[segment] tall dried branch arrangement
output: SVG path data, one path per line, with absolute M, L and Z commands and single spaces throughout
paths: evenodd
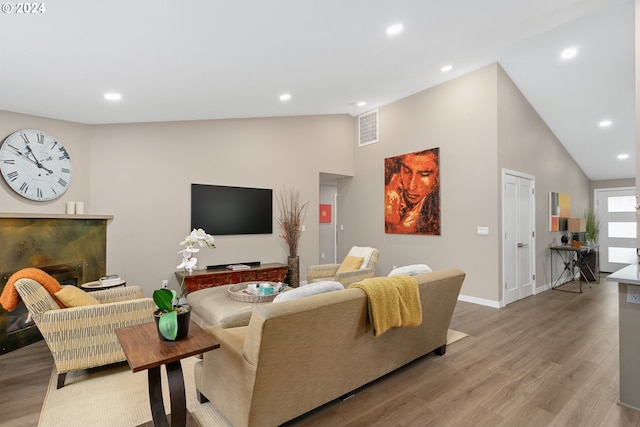
M 280 193 L 276 195 L 276 199 L 280 213 L 277 219 L 281 227 L 282 231 L 281 235 L 288 247 L 290 257 L 295 257 L 298 253 L 298 246 L 301 233 L 301 229 L 308 202 L 302 203 L 299 191 L 284 188 Z

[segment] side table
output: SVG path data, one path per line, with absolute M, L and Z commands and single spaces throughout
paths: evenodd
M 120 281 L 108 284 L 103 284 L 99 281 L 93 281 L 84 283 L 80 285 L 81 289 L 82 289 L 88 292 L 102 290 L 119 287 L 126 287 L 126 280 L 120 280 Z
M 187 414 L 185 390 L 181 364 L 180 360 L 195 355 L 219 348 L 220 344 L 194 322 L 190 323 L 188 337 L 178 341 L 164 341 L 160 340 L 155 322 L 148 323 L 121 328 L 115 330 L 118 339 L 122 347 L 132 372 L 148 370 L 148 380 L 149 394 L 153 423 L 157 427 L 162 426 L 183 427 L 187 425 Z M 160 368 L 164 364 L 168 379 L 171 407 L 171 423 L 168 422 L 163 401 Z

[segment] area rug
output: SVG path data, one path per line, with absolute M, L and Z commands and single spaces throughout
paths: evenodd
M 147 371 L 132 373 L 125 361 L 124 363 L 86 370 L 68 372 L 64 388 L 56 390 L 57 374 L 53 370 L 49 383 L 38 425 L 42 427 L 135 426 L 151 421 L 151 412 L 148 394 Z M 223 417 L 211 403 L 201 404 L 197 401 L 194 379 L 194 365 L 198 359 L 194 357 L 181 360 L 185 384 L 185 391 L 188 410 L 192 413 L 192 417 L 202 426 L 221 427 L 232 427 L 230 423 Z M 165 411 L 170 412 L 170 406 L 166 371 L 161 369 Z
M 45 400 L 41 411 L 39 423 L 39 427 L 135 426 L 149 422 L 151 418 L 146 371 L 132 373 L 126 363 L 67 373 L 65 385 L 62 389 L 56 390 L 57 373 L 52 372 Z M 211 402 L 201 404 L 197 401 L 195 388 L 193 367 L 198 359 L 193 356 L 182 361 L 187 407 L 199 425 L 210 427 L 233 427 L 230 423 L 222 416 Z M 451 344 L 469 335 L 449 329 L 447 344 Z M 165 409 L 169 412 L 168 387 L 165 369 L 162 369 L 162 379 L 165 401 Z

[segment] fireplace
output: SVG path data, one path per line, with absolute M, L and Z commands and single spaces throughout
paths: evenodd
M 43 217 L 37 215 L 16 217 L 7 217 L 8 214 L 0 214 L 0 273 L 0 293 L 4 288 L 6 282 L 14 272 L 27 267 L 33 267 L 41 269 L 57 279 L 61 284 L 79 286 L 83 283 L 97 279 L 105 274 L 106 266 L 106 223 L 110 216 L 68 215 L 54 215 Z M 8 312 L 0 307 L 0 355 L 43 339 L 30 317 L 24 306 L 21 302 L 15 310 Z

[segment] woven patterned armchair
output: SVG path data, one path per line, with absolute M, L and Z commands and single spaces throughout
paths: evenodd
M 337 272 L 341 264 L 325 264 L 309 266 L 307 270 L 307 282 L 309 283 L 327 280 L 339 282 L 345 286 L 364 279 L 374 277 L 379 255 L 379 251 L 376 249 L 372 249 L 371 256 L 367 265 L 357 270 Z M 349 253 L 350 254 L 358 247 L 353 247 Z
M 153 321 L 153 311 L 157 308 L 151 298 L 143 298 L 141 287 L 135 286 L 124 287 L 92 292 L 91 295 L 101 303 L 97 305 L 61 309 L 49 293 L 37 281 L 25 278 L 17 281 L 14 285 L 52 354 L 58 375 L 57 388 L 63 388 L 67 372 L 105 365 L 126 360 L 125 356 L 115 334 L 115 329 L 132 325 L 145 323 Z

